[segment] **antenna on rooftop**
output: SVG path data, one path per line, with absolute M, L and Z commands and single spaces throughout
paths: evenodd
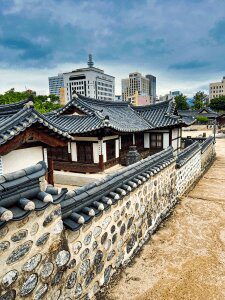
M 94 63 L 92 59 L 92 54 L 89 54 L 88 62 L 87 63 L 89 68 L 92 68 L 94 65 Z

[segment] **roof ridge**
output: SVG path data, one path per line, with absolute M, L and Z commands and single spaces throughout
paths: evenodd
M 25 107 L 21 110 L 20 110 L 14 114 L 12 115 L 8 118 L 6 118 L 6 119 L 0 126 L 0 131 L 4 129 L 5 128 L 6 128 L 11 125 L 10 121 L 12 120 L 14 121 L 18 120 L 22 116 L 26 116 L 26 114 L 31 113 L 33 110 L 33 106 L 32 108 L 26 107 Z M 21 113 L 22 110 L 22 115 Z M 14 123 L 13 121 L 12 123 Z
M 28 98 L 21 101 L 7 104 L 1 104 L 0 107 L 0 115 L 5 115 L 14 114 L 22 109 L 30 102 L 34 103 L 33 102 L 33 96 L 29 96 Z
M 58 135 L 71 139 L 73 138 L 66 131 L 56 124 L 56 125 L 50 120 L 45 116 L 40 113 L 33 108 L 35 107 L 24 107 L 24 108 L 8 118 L 0 125 L 0 134 L 3 138 L 5 141 L 9 139 L 8 138 L 4 138 L 5 134 L 7 136 L 6 132 L 9 131 L 11 136 L 14 136 L 15 132 L 14 133 L 15 130 L 17 135 L 18 134 L 26 128 L 37 122 L 50 129 L 57 133 Z M 25 122 L 24 118 L 29 118 L 28 122 L 29 126 L 23 125 L 20 129 L 18 123 L 23 123 Z M 15 127 L 15 129 L 12 128 Z

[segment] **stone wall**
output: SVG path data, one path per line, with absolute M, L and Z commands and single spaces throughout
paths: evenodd
M 32 212 L 29 216 L 22 220 L 17 222 L 12 222 L 5 226 L 0 231 L 0 242 L 1 268 L 0 272 L 1 284 L 0 290 L 1 294 L 0 300 L 23 299 L 26 297 L 29 299 L 41 299 L 48 293 L 47 299 L 52 299 L 48 296 L 57 292 L 56 284 L 58 273 L 67 252 L 68 247 L 67 242 L 63 237 L 63 223 L 61 217 L 61 210 L 60 205 L 53 205 L 40 212 Z
M 2 267 L 0 271 L 0 277 L 1 289 L 0 300 L 25 299 L 52 299 L 56 300 L 89 299 L 104 285 L 108 284 L 113 273 L 117 271 L 120 266 L 126 263 L 151 235 L 153 231 L 176 203 L 178 195 L 183 194 L 199 177 L 214 152 L 214 144 L 210 143 L 203 149 L 197 144 L 185 150 L 177 159 L 171 158 L 160 164 L 157 163 L 145 177 L 139 176 L 142 180 L 132 190 L 87 223 L 82 225 L 78 231 L 72 231 L 63 227 L 63 223 L 60 205 L 51 205 L 42 212 L 33 212 L 24 220 L 17 222 L 10 222 L 0 230 L 0 246 Z M 139 168 L 143 162 L 135 163 L 135 170 Z
M 202 172 L 205 171 L 212 161 L 214 160 L 216 153 L 215 154 L 214 140 L 213 138 L 209 138 L 202 144 L 201 151 L 201 166 Z
M 200 143 L 196 141 L 192 144 L 186 148 L 178 155 L 177 164 L 177 191 L 179 196 L 183 195 L 183 194 L 189 190 L 191 186 L 195 183 L 204 172 L 209 164 L 214 160 L 215 156 L 215 151 L 214 140 L 211 136 L 204 141 Z
M 201 173 L 201 149 L 197 141 L 195 143 L 191 145 L 184 150 L 182 154 L 185 156 L 183 158 L 180 162 L 178 156 L 177 169 L 177 192 L 180 197 L 184 192 L 188 190 L 199 177 Z
M 89 294 L 89 298 L 98 291 L 101 286 L 108 283 L 111 276 L 118 269 L 120 265 L 124 264 L 143 243 L 148 238 L 148 234 L 159 221 L 163 214 L 169 211 L 176 201 L 175 182 L 176 177 L 175 162 L 167 167 L 142 185 L 135 189 L 135 191 L 126 196 L 109 210 L 104 212 L 102 216 L 93 219 L 93 223 L 82 227 L 79 233 L 75 237 L 73 232 L 68 233 L 68 240 L 70 252 L 77 263 L 76 268 L 76 282 L 71 290 L 67 290 L 66 285 L 63 288 L 63 294 L 72 298 L 75 290 L 76 296 Z

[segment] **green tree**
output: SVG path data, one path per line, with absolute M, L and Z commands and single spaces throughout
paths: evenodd
M 56 109 L 60 108 L 59 99 L 59 97 L 52 95 L 46 96 L 48 95 L 40 95 L 38 96 L 34 96 L 34 105 L 35 109 L 42 113 L 46 113 Z M 13 88 L 3 94 L 0 94 L 0 104 L 9 104 L 21 101 L 26 99 L 31 95 L 28 91 L 22 92 L 16 92 L 14 88 Z
M 176 106 L 178 110 L 188 110 L 189 108 L 189 106 L 187 102 L 187 96 L 186 96 L 182 94 L 175 96 L 175 99 L 174 97 L 176 104 Z
M 218 96 L 220 97 L 213 98 L 210 103 L 209 105 L 211 109 L 218 111 L 225 111 L 225 96 Z
M 208 96 L 203 92 L 200 91 L 198 92 L 194 95 L 194 99 L 193 103 L 194 105 L 193 104 L 193 109 L 200 109 L 206 106 L 208 100 Z
M 203 123 L 203 124 L 208 123 L 208 117 L 202 116 L 197 116 L 197 118 L 196 118 L 198 122 Z

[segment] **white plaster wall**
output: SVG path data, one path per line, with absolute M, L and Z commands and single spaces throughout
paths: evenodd
M 104 141 L 102 144 L 102 148 L 103 162 L 106 162 L 107 160 L 106 148 L 106 144 Z
M 150 137 L 149 133 L 144 133 L 144 148 L 150 148 Z
M 115 153 L 117 159 L 119 156 L 119 139 L 117 139 L 115 143 L 115 148 L 116 146 Z
M 47 148 L 44 148 L 43 151 L 44 162 L 45 162 L 47 166 L 48 168 L 48 161 Z
M 77 147 L 76 142 L 71 142 L 71 155 L 72 161 L 77 161 Z
M 172 141 L 172 146 L 174 149 L 175 151 L 177 148 L 177 139 Z
M 181 148 L 181 138 L 178 138 L 178 148 Z
M 71 153 L 71 142 L 68 142 L 68 147 L 67 145 L 68 149 L 68 153 Z
M 43 161 L 43 150 L 41 146 L 36 146 L 38 147 L 32 147 L 24 149 L 21 149 L 15 150 L 3 156 L 2 157 L 3 170 L 3 174 L 5 174 L 20 170 L 33 165 L 37 164 L 39 161 Z
M 167 149 L 165 148 L 169 147 L 169 133 L 163 133 L 163 149 Z
M 178 132 L 179 134 L 178 128 L 174 128 L 172 131 L 172 139 L 174 139 L 178 137 Z
M 98 143 L 93 143 L 93 157 L 94 163 L 99 163 L 99 147 Z

